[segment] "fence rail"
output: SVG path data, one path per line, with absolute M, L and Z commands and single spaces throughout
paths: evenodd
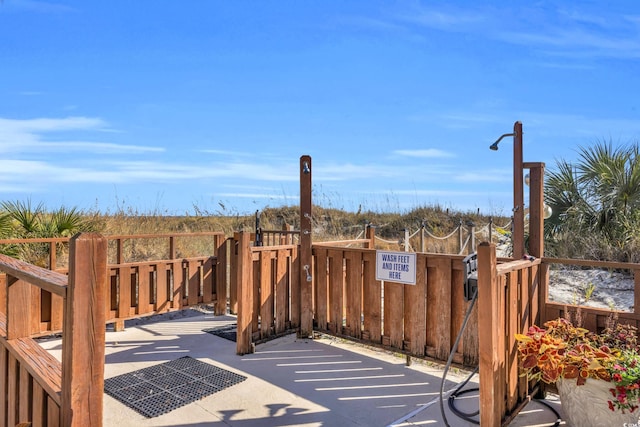
M 20 423 L 29 423 L 34 426 L 102 426 L 104 371 L 105 318 L 104 308 L 107 248 L 106 239 L 98 235 L 90 233 L 76 236 L 70 242 L 70 260 L 68 276 L 28 264 L 0 254 L 0 270 L 6 274 L 5 292 L 3 301 L 7 313 L 0 313 L 0 426 L 12 427 Z M 59 362 L 31 338 L 33 324 L 38 315 L 34 313 L 32 301 L 39 296 L 40 288 L 62 299 L 64 314 L 62 342 L 62 358 Z

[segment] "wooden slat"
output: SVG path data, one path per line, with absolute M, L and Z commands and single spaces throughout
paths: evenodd
M 32 389 L 30 376 L 26 369 L 24 364 L 20 364 L 19 373 L 19 385 L 18 398 L 19 402 L 18 415 L 18 423 L 28 422 L 31 420 Z
M 32 295 L 31 290 L 31 285 L 27 282 L 19 279 L 13 276 L 7 276 L 8 285 L 7 292 L 7 314 L 6 318 L 7 324 L 7 339 L 12 339 L 29 336 L 31 335 L 32 310 L 31 299 Z
M 328 258 L 326 249 L 317 248 L 315 251 L 314 275 L 315 281 L 315 318 L 317 323 L 317 327 L 321 330 L 327 330 L 328 314 Z
M 61 331 L 63 326 L 64 310 L 64 300 L 61 296 L 51 294 L 51 324 L 50 331 Z
M 188 291 L 187 304 L 189 307 L 197 305 L 199 301 L 200 293 L 200 272 L 199 263 L 194 261 L 190 261 L 186 264 L 187 266 L 188 282 Z
M 342 252 L 337 250 L 328 250 L 329 262 L 330 279 L 329 286 L 329 299 L 330 303 L 329 312 L 329 319 L 330 331 L 335 334 L 342 334 L 343 318 L 343 281 L 344 276 L 343 271 L 343 263 Z
M 8 352 L 3 341 L 0 345 L 0 425 L 4 426 L 7 418 L 8 411 L 7 404 L 8 382 L 8 375 L 9 359 Z M 4 329 L 0 333 L 5 336 Z
M 117 317 L 120 319 L 125 319 L 129 317 L 132 304 L 131 295 L 131 267 L 123 266 L 117 269 L 118 285 L 118 295 L 119 299 L 118 304 L 118 312 Z
M 362 291 L 362 265 L 360 253 L 352 252 L 346 253 L 346 279 L 345 283 L 346 295 L 346 299 L 345 303 L 346 309 L 346 326 L 350 336 L 360 339 L 362 330 L 361 323 Z
M 60 406 L 49 396 L 47 400 L 47 427 L 60 427 L 61 421 Z
M 478 317 L 479 351 L 480 366 L 479 371 L 479 382 L 480 386 L 479 397 L 480 423 L 483 427 L 497 427 L 501 425 L 500 401 L 504 400 L 500 392 L 500 379 L 499 370 L 503 364 L 498 347 L 500 325 L 498 312 L 500 311 L 496 264 L 495 245 L 484 242 L 478 246 L 478 305 L 482 307 L 483 315 Z
M 452 332 L 451 321 L 452 323 L 451 302 L 451 260 L 446 258 L 428 258 L 427 289 L 427 298 L 431 299 L 431 303 L 427 311 L 428 315 L 428 330 L 432 335 L 430 341 L 435 351 L 434 357 L 440 360 L 447 360 L 451 350 L 452 342 L 451 336 Z
M 13 354 L 9 353 L 8 358 L 8 372 L 7 379 L 8 377 L 7 394 L 7 426 L 15 426 L 18 422 L 17 418 L 19 406 L 18 395 L 18 370 L 19 364 Z
M 506 336 L 506 354 L 507 370 L 506 374 L 507 392 L 507 410 L 514 408 L 518 401 L 518 370 L 517 347 L 517 342 L 514 337 L 516 333 L 522 332 L 519 327 L 520 317 L 519 318 L 520 311 L 518 305 L 518 291 L 521 284 L 521 271 L 510 273 L 508 281 L 506 292 L 507 311 L 506 312 L 507 319 L 506 326 L 507 335 Z
M 410 348 L 406 348 L 412 355 L 425 356 L 426 340 L 426 332 L 427 310 L 426 306 L 427 288 L 427 257 L 423 254 L 417 254 L 416 269 L 416 281 L 415 285 L 404 285 L 404 340 L 410 342 Z
M 301 294 L 301 282 L 300 284 L 301 275 L 300 270 L 301 268 L 298 248 L 296 246 L 291 248 L 291 259 L 290 266 L 291 270 L 290 275 L 291 279 L 290 290 L 290 296 L 291 304 L 289 320 L 292 328 L 296 328 L 300 326 L 301 301 L 300 302 Z
M 253 270 L 252 253 L 250 245 L 250 233 L 246 232 L 236 233 L 236 239 L 238 242 L 238 257 L 239 259 L 237 275 L 238 279 L 238 304 L 237 333 L 236 350 L 237 354 L 242 355 L 252 352 L 251 343 L 253 311 L 254 307 L 253 277 Z
M 159 313 L 167 312 L 170 308 L 169 293 L 169 273 L 170 271 L 164 263 L 159 263 L 156 268 L 155 273 L 156 288 L 156 292 L 155 311 Z
M 227 274 L 228 270 L 227 265 L 229 259 L 228 254 L 229 247 L 232 241 L 227 239 L 222 242 L 217 253 L 216 270 L 217 270 L 216 285 L 216 295 L 217 301 L 215 305 L 215 315 L 223 315 L 227 314 Z M 234 276 L 233 271 L 231 275 L 232 279 Z
M 151 266 L 147 265 L 140 265 L 138 268 L 138 281 L 137 285 L 138 291 L 138 301 L 136 309 L 136 314 L 146 314 L 153 310 L 151 306 L 152 293 L 150 292 L 151 280 L 150 276 L 151 270 Z
M 532 270 L 537 269 L 538 265 L 529 269 L 522 270 L 521 275 L 521 283 L 518 289 L 517 302 L 518 300 L 518 333 L 526 333 L 531 323 L 531 318 L 532 312 L 530 292 L 532 285 L 533 277 Z M 520 377 L 517 379 L 518 387 L 518 401 L 520 402 L 524 400 L 528 393 L 528 381 L 526 377 Z M 517 350 L 515 355 L 516 363 L 516 370 L 519 370 L 517 362 Z
M 382 335 L 382 286 L 381 282 L 375 279 L 376 275 L 375 269 L 376 267 L 376 260 L 375 251 L 365 251 L 364 256 L 363 287 L 364 313 L 364 329 L 368 334 L 368 339 L 375 343 L 380 344 Z
M 203 271 L 202 278 L 203 282 L 202 286 L 203 288 L 202 303 L 208 303 L 212 302 L 215 296 L 215 280 L 216 276 L 215 265 L 215 258 L 211 257 L 204 262 L 203 267 Z
M 238 254 L 238 242 L 237 233 L 235 233 L 236 237 L 231 241 L 230 254 L 230 278 L 229 301 L 229 309 L 231 314 L 238 314 L 238 294 L 239 280 L 238 280 L 240 272 Z
M 172 300 L 172 308 L 177 309 L 181 309 L 184 304 L 183 300 L 185 292 L 186 280 L 185 269 L 182 261 L 178 260 L 174 260 L 172 264 L 173 283 Z
M 260 273 L 259 277 L 260 283 L 260 334 L 261 338 L 268 338 L 272 333 L 272 327 L 274 323 L 274 297 L 272 283 L 272 260 L 269 252 L 260 252 L 259 257 Z
M 30 308 L 30 315 L 31 335 L 35 335 L 47 330 L 49 328 L 42 328 L 42 320 L 41 316 L 42 312 L 42 294 L 41 296 L 42 290 L 36 286 L 30 286 L 31 295 L 30 298 L 31 307 Z
M 404 285 L 400 283 L 384 281 L 384 314 L 383 325 L 384 337 L 389 340 L 389 345 L 394 348 L 401 349 L 403 348 L 404 331 L 403 330 L 404 296 Z
M 260 268 L 258 254 L 252 252 L 252 284 L 251 291 L 253 294 L 253 299 L 254 305 L 251 311 L 252 315 L 251 325 L 252 327 L 252 338 L 254 334 L 259 335 L 260 321 L 260 300 L 258 297 L 260 290 L 260 284 L 259 280 L 260 274 Z M 253 233 L 250 240 L 253 242 L 255 238 Z M 271 251 L 270 255 L 274 260 L 274 253 Z
M 46 422 L 46 400 L 44 391 L 40 385 L 35 380 L 33 383 L 33 399 L 32 422 L 32 427 L 44 427 Z
M 277 252 L 276 266 L 275 299 L 275 329 L 276 333 L 281 333 L 285 331 L 288 308 L 288 282 L 289 250 L 285 249 L 279 249 Z M 311 297 L 312 293 L 309 293 L 309 297 Z

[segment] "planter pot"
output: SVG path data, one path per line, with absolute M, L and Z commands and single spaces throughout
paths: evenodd
M 567 425 L 577 427 L 630 426 L 639 423 L 640 410 L 632 412 L 610 411 L 607 401 L 611 399 L 612 395 L 609 390 L 613 387 L 611 382 L 589 378 L 584 385 L 577 386 L 576 380 L 565 380 L 561 379 L 556 383 L 564 415 Z

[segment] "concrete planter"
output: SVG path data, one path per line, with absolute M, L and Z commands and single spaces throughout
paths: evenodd
M 584 385 L 578 386 L 575 379 L 571 380 L 560 379 L 556 383 L 560 398 L 565 419 L 568 426 L 581 427 L 594 427 L 613 426 L 628 427 L 640 425 L 640 411 L 636 410 L 632 413 L 610 410 L 607 401 L 613 398 L 610 390 L 614 384 L 610 382 L 589 378 Z

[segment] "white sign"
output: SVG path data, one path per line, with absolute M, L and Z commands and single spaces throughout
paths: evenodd
M 376 251 L 376 279 L 383 281 L 390 281 L 414 285 L 416 284 L 416 253 L 410 252 L 400 252 Z

